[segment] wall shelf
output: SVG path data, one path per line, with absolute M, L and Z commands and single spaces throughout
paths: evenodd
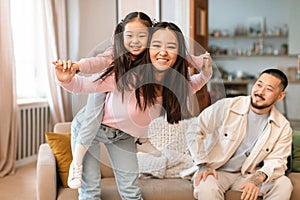
M 209 39 L 210 40 L 227 39 L 262 39 L 267 38 L 272 39 L 272 38 L 276 39 L 281 38 L 288 38 L 288 35 L 266 35 L 258 36 L 260 35 L 255 36 L 249 35 L 232 35 L 228 36 L 224 36 L 216 37 L 210 36 Z
M 260 58 L 258 57 L 265 58 L 278 57 L 287 58 L 291 58 L 296 56 L 294 55 L 256 55 L 244 56 L 240 55 L 242 56 L 228 55 L 216 55 L 212 54 L 212 58 L 214 59 L 223 60 L 233 60 L 239 58 Z
M 239 56 L 247 57 L 256 56 L 287 56 L 288 50 L 288 39 L 287 35 L 264 35 L 260 36 L 260 35 L 255 36 L 247 35 L 241 35 L 235 36 L 231 36 L 209 37 L 209 50 L 212 55 L 219 56 Z

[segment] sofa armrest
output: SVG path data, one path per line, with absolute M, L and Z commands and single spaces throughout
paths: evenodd
M 38 154 L 37 163 L 37 188 L 37 192 L 36 190 L 37 196 L 37 200 L 56 200 L 57 196 L 57 177 L 56 160 L 53 153 L 50 148 L 50 146 L 46 143 L 40 145 Z

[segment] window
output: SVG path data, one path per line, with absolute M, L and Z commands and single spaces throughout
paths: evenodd
M 45 61 L 45 52 L 47 49 L 41 45 L 44 35 L 42 26 L 43 26 L 42 18 L 41 16 L 40 9 L 37 8 L 37 4 L 36 0 L 11 0 L 11 14 L 14 49 L 16 69 L 16 75 L 17 95 L 18 99 L 39 98 L 45 98 L 47 93 L 47 72 L 46 74 L 47 67 Z

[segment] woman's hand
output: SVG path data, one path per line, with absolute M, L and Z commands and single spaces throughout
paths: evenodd
M 204 63 L 202 68 L 202 72 L 205 77 L 211 77 L 213 72 L 212 67 L 212 59 L 210 55 L 210 53 L 206 52 L 203 56 Z
M 77 70 L 78 70 L 78 65 L 69 61 L 65 61 L 57 60 L 59 61 L 54 61 L 53 63 L 55 66 L 55 71 L 57 79 L 62 82 L 70 82 L 75 75 Z
M 206 52 L 205 53 L 198 56 L 191 55 L 187 57 L 188 62 L 190 67 L 192 67 L 196 69 L 200 72 L 201 71 L 205 77 L 211 77 L 212 73 L 212 59 L 210 55 L 210 53 Z

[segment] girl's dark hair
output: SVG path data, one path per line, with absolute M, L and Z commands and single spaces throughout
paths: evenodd
M 162 115 L 167 114 L 167 121 L 170 123 L 178 123 L 179 120 L 190 118 L 191 116 L 187 105 L 189 100 L 190 88 L 189 79 L 188 64 L 186 58 L 187 53 L 187 49 L 185 43 L 184 37 L 179 27 L 173 23 L 169 22 L 157 22 L 154 26 L 149 33 L 149 40 L 148 44 L 151 45 L 150 43 L 153 35 L 157 30 L 166 29 L 172 30 L 175 34 L 177 38 L 178 42 L 178 55 L 176 61 L 172 67 L 164 73 L 165 75 L 162 83 L 150 84 L 155 82 L 155 69 L 151 63 L 149 49 L 145 52 L 145 62 L 149 64 L 141 69 L 142 72 L 138 73 L 142 75 L 139 81 L 140 81 L 139 85 L 143 85 L 136 91 L 136 96 L 139 107 L 144 111 L 148 105 L 155 105 L 157 96 L 156 89 L 159 85 L 163 87 L 162 99 L 163 103 L 162 102 L 163 108 L 161 112 Z M 143 99 L 143 103 L 140 97 L 142 93 Z
M 152 21 L 148 15 L 142 12 L 132 12 L 127 14 L 125 18 L 116 26 L 114 33 L 114 62 L 113 66 L 107 69 L 96 81 L 100 79 L 105 78 L 109 73 L 113 71 L 115 73 L 115 77 L 118 89 L 124 94 L 124 90 L 128 90 L 132 89 L 133 83 L 136 79 L 134 73 L 126 73 L 131 69 L 139 65 L 142 61 L 145 51 L 139 55 L 132 61 L 132 56 L 130 52 L 125 48 L 124 43 L 124 36 L 123 34 L 126 24 L 137 19 L 147 27 L 152 27 Z

